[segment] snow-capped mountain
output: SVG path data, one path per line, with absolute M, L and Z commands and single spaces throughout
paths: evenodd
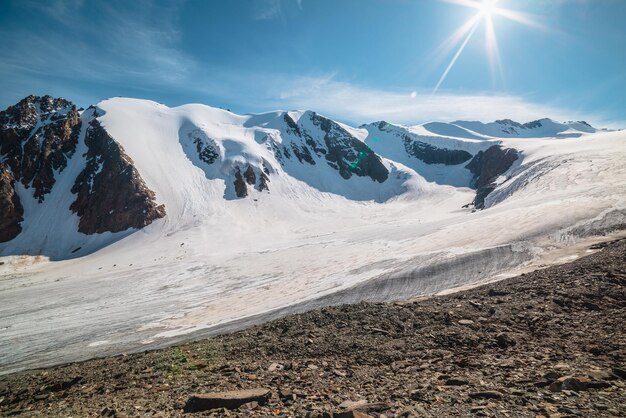
M 249 198 L 255 200 L 268 193 L 281 198 L 294 198 L 317 193 L 331 193 L 351 200 L 384 202 L 394 198 L 416 198 L 438 192 L 429 182 L 444 185 L 478 188 L 475 207 L 481 208 L 497 177 L 507 171 L 518 158 L 516 150 L 503 150 L 498 142 L 473 143 L 457 139 L 419 135 L 413 130 L 380 122 L 354 129 L 312 112 L 280 112 L 242 116 L 223 110 L 200 105 L 190 105 L 172 109 L 152 102 L 128 99 L 110 99 L 81 112 L 66 99 L 30 96 L 0 114 L 2 190 L 2 210 L 6 214 L 0 234 L 2 242 L 17 240 L 7 246 L 12 253 L 27 254 L 47 253 L 54 246 L 54 256 L 61 258 L 88 253 L 111 241 L 109 234 L 142 228 L 165 216 L 182 217 L 181 201 L 188 207 L 199 205 L 209 212 L 216 201 Z M 105 234 L 105 239 L 92 239 L 93 234 Z
M 484 123 L 476 121 L 458 121 L 450 123 L 444 123 L 436 122 L 424 124 L 423 127 L 427 130 L 437 135 L 457 136 L 458 137 L 475 139 L 504 138 L 556 138 L 579 137 L 585 134 L 600 132 L 585 121 L 559 123 L 549 118 L 545 118 L 522 124 L 508 119 L 488 123 Z
M 151 101 L 121 98 L 109 99 L 83 110 L 64 99 L 30 96 L 0 114 L 0 318 L 0 372 L 108 354 L 159 346 L 195 333 L 229 329 L 275 316 L 316 306 L 365 300 L 394 300 L 444 290 L 504 274 L 529 263 L 554 261 L 578 241 L 626 227 L 626 132 L 599 131 L 582 122 L 561 124 L 546 119 L 521 125 L 512 121 L 433 123 L 405 127 L 380 121 L 353 128 L 308 110 L 241 115 L 196 103 L 172 108 Z

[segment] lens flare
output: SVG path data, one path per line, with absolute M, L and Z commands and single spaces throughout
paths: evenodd
M 437 92 L 443 83 L 471 39 L 476 30 L 481 23 L 485 24 L 486 46 L 492 80 L 499 76 L 503 80 L 504 78 L 495 29 L 493 20 L 496 16 L 501 17 L 536 28 L 547 29 L 532 16 L 521 12 L 507 9 L 498 6 L 499 0 L 441 0 L 450 3 L 470 8 L 477 9 L 477 13 L 465 23 L 448 39 L 444 43 L 439 49 L 443 52 L 450 52 L 461 42 L 452 59 L 444 71 L 433 91 L 433 95 Z

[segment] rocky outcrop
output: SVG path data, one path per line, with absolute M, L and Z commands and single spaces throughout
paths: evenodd
M 213 164 L 219 157 L 219 150 L 213 139 L 209 138 L 201 129 L 196 129 L 188 134 L 189 139 L 192 141 L 195 146 L 199 159 L 209 165 Z
M 61 172 L 66 168 L 68 160 L 72 157 L 76 149 L 81 126 L 80 116 L 76 107 L 64 99 L 55 99 L 49 96 L 29 96 L 17 104 L 0 113 L 0 155 L 5 155 L 5 161 L 16 180 L 21 182 L 25 187 L 34 187 L 34 195 L 41 203 L 51 190 L 55 182 L 55 171 Z
M 23 218 L 23 208 L 14 187 L 15 180 L 10 172 L 4 164 L 0 163 L 0 212 L 2 215 L 0 218 L 0 242 L 6 242 L 16 237 L 22 231 L 21 224 Z
M 69 160 L 75 152 L 81 127 L 79 112 L 71 102 L 61 98 L 29 96 L 0 113 L 0 211 L 2 215 L 0 222 L 0 243 L 15 238 L 21 231 L 21 223 L 23 215 L 23 208 L 15 189 L 15 182 L 21 182 L 26 189 L 33 187 L 33 195 L 41 203 L 56 183 L 55 172 L 62 172 L 66 167 Z
M 256 185 L 256 175 L 251 165 L 248 165 L 248 167 L 244 173 L 244 176 L 248 184 L 254 186 Z
M 240 170 L 238 166 L 235 170 L 235 179 L 234 183 L 236 196 L 239 198 L 244 198 L 248 196 L 248 193 L 246 183 L 243 176 L 242 175 Z
M 407 153 L 408 154 L 428 164 L 433 164 L 456 165 L 461 164 L 471 159 L 472 155 L 466 151 L 462 150 L 455 150 L 439 148 L 410 137 L 409 135 L 403 134 L 402 137 L 403 144 Z
M 484 203 L 485 199 L 495 188 L 497 178 L 509 170 L 515 161 L 519 158 L 517 150 L 511 148 L 505 149 L 496 144 L 485 151 L 481 151 L 477 153 L 466 167 L 474 176 L 472 186 L 477 189 L 477 194 L 473 204 L 478 209 L 484 208 Z
M 313 112 L 310 121 L 324 132 L 324 142 L 326 150 L 325 158 L 329 166 L 338 170 L 339 174 L 345 179 L 349 179 L 353 174 L 363 177 L 368 176 L 374 181 L 382 183 L 388 179 L 389 172 L 382 162 L 381 158 L 366 145 L 353 136 L 338 124 Z M 351 164 L 356 160 L 360 162 L 356 165 Z
M 234 174 L 235 179 L 234 183 L 235 189 L 235 193 L 238 198 L 244 198 L 248 196 L 248 185 L 259 191 L 269 191 L 269 184 L 270 180 L 268 175 L 269 171 L 263 163 L 263 170 L 258 170 L 258 173 L 252 165 L 248 165 L 242 175 L 240 167 L 236 167 Z
M 86 166 L 77 178 L 71 192 L 77 194 L 76 200 L 69 208 L 80 216 L 79 231 L 86 234 L 123 231 L 132 228 L 141 228 L 166 215 L 164 205 L 157 205 L 154 192 L 148 188 L 133 164 L 132 160 L 115 140 L 111 138 L 97 120 L 93 120 L 87 130 L 85 141 L 88 148 Z
M 260 191 L 269 191 L 269 187 L 268 183 L 270 182 L 269 176 L 265 172 L 261 172 L 260 175 L 259 182 L 257 188 Z

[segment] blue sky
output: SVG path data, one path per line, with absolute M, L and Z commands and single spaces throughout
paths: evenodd
M 114 95 L 151 99 L 172 106 L 194 102 L 229 108 L 238 113 L 267 111 L 277 109 L 311 109 L 355 125 L 381 119 L 399 123 L 416 123 L 434 120 L 476 119 L 486 121 L 505 117 L 525 121 L 546 116 L 561 120 L 584 119 L 607 127 L 626 127 L 626 0 L 500 0 L 497 6 L 524 13 L 536 25 L 527 25 L 494 14 L 493 21 L 502 69 L 492 72 L 485 40 L 485 23 L 480 21 L 472 37 L 436 93 L 432 92 L 460 45 L 445 50 L 445 41 L 478 11 L 449 1 L 429 0 L 251 0 L 150 2 L 146 1 L 10 0 L 0 2 L 0 34 L 4 45 L 0 53 L 0 107 L 9 106 L 30 93 L 63 96 L 84 107 Z

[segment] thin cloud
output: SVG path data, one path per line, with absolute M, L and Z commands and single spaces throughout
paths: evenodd
M 75 0 L 58 0 L 47 4 L 28 2 L 23 6 L 46 13 L 67 27 L 66 31 L 56 31 L 50 28 L 42 29 L 36 33 L 25 30 L 8 33 L 0 31 L 3 38 L 14 46 L 0 51 L 0 73 L 14 74 L 15 69 L 27 63 L 25 74 L 34 78 L 44 75 L 65 79 L 102 82 L 127 82 L 133 80 L 155 84 L 176 82 L 185 79 L 196 62 L 178 49 L 179 33 L 176 29 L 176 20 L 181 3 L 175 3 L 165 7 L 136 4 L 142 9 L 142 14 L 122 13 L 113 6 L 106 3 L 97 3 L 99 13 L 97 21 L 72 18 L 65 18 L 66 14 L 78 13 L 82 3 Z
M 27 0 L 21 0 L 21 6 L 33 9 L 45 14 L 50 17 L 60 22 L 69 22 L 73 18 L 75 18 L 76 14 L 83 5 L 84 1 L 82 0 L 51 0 L 47 1 Z
M 535 103 L 526 98 L 513 95 L 503 95 L 441 92 L 437 95 L 408 89 L 404 91 L 393 91 L 370 88 L 342 81 L 337 81 L 335 75 L 324 77 L 295 77 L 270 75 L 261 77 L 249 77 L 250 82 L 244 99 L 247 103 L 257 105 L 259 110 L 269 107 L 284 109 L 302 109 L 315 110 L 328 116 L 344 120 L 356 124 L 380 120 L 384 120 L 407 125 L 433 121 L 476 120 L 487 122 L 498 119 L 509 118 L 524 122 L 546 117 L 561 120 L 584 119 L 602 126 L 615 124 L 597 115 L 583 115 L 557 105 L 541 104 Z M 228 91 L 231 95 L 237 96 L 237 91 Z M 255 89 L 254 85 L 264 87 Z
M 547 117 L 560 121 L 575 120 L 584 120 L 598 127 L 626 128 L 626 120 L 610 120 L 599 114 L 584 113 L 558 103 L 538 103 L 527 97 L 508 94 L 492 94 L 481 92 L 458 92 L 441 91 L 435 96 L 428 91 L 411 88 L 404 90 L 387 90 L 374 88 L 340 80 L 336 73 L 320 76 L 298 76 L 275 73 L 261 73 L 227 68 L 206 69 L 210 77 L 195 75 L 192 92 L 205 95 L 204 103 L 227 103 L 239 112 L 261 112 L 277 110 L 312 110 L 354 126 L 380 120 L 408 125 L 434 121 L 476 120 L 487 122 L 506 118 L 525 122 Z M 180 86 L 183 91 L 187 86 Z
M 257 0 L 255 3 L 255 11 L 253 16 L 255 20 L 269 20 L 283 18 L 283 13 L 287 10 L 293 9 L 294 4 L 298 10 L 302 10 L 302 6 L 303 0 Z
M 281 4 L 281 0 L 263 0 L 258 3 L 257 10 L 254 16 L 255 20 L 268 20 L 278 18 L 281 16 L 282 12 Z

